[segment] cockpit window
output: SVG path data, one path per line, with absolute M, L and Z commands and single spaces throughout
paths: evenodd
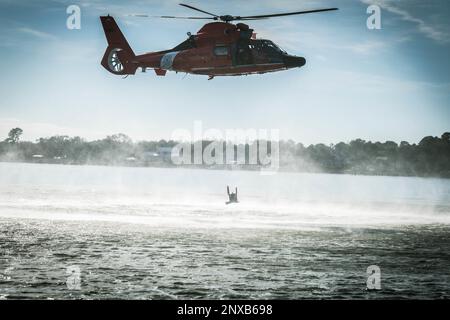
M 272 48 L 277 51 L 282 53 L 286 53 L 286 52 L 274 43 L 271 41 L 267 40 L 266 43 L 268 47 Z
M 276 44 L 269 40 L 254 40 L 253 43 L 253 47 L 257 50 L 261 50 L 270 53 L 286 53 L 286 52 L 276 45 Z

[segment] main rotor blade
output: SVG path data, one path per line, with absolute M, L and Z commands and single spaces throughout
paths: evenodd
M 255 20 L 263 20 L 268 19 L 267 17 L 255 18 L 248 18 L 238 17 L 234 17 L 236 18 L 232 20 L 236 20 L 246 21 Z
M 146 18 L 150 17 L 149 15 L 145 14 L 127 14 L 124 16 L 129 17 L 146 17 Z
M 303 11 L 286 13 L 274 14 L 263 15 L 247 16 L 239 16 L 235 17 L 235 20 L 241 20 L 254 19 L 267 18 L 284 16 L 295 15 L 311 13 L 321 12 L 338 10 L 338 8 L 328 8 L 326 9 L 322 9 Z
M 145 14 L 129 14 L 131 15 L 126 15 L 129 16 L 137 17 L 150 18 L 163 18 L 182 19 L 200 19 L 213 20 L 216 18 L 212 17 L 187 17 L 169 16 L 152 16 Z
M 193 10 L 201 12 L 212 16 L 217 17 L 218 15 L 210 13 L 200 9 L 194 7 L 186 4 L 180 3 L 179 5 L 189 8 Z
M 159 16 L 159 18 L 164 18 L 181 19 L 192 19 L 209 20 L 215 20 L 215 18 L 213 17 L 186 17 L 170 16 Z

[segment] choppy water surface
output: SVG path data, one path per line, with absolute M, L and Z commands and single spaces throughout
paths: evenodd
M 255 172 L 133 168 L 86 167 L 0 163 L 0 298 L 88 298 L 164 299 L 185 298 L 287 298 L 450 298 L 450 181 L 442 179 L 371 177 L 282 173 L 271 176 L 263 176 Z M 381 267 L 382 290 L 376 292 L 366 291 L 367 269 L 371 264 Z M 80 290 L 68 289 L 66 269 L 74 266 L 80 269 Z M 240 204 L 225 206 L 225 186 L 239 186 Z

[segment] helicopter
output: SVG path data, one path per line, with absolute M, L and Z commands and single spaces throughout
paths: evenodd
M 216 76 L 237 76 L 253 74 L 261 74 L 301 67 L 306 64 L 305 58 L 289 54 L 278 46 L 273 41 L 266 39 L 257 39 L 253 29 L 242 21 L 265 20 L 270 18 L 338 10 L 338 8 L 331 8 L 283 13 L 247 16 L 217 15 L 186 4 L 179 5 L 208 15 L 203 17 L 151 16 L 144 14 L 136 14 L 135 17 L 151 17 L 173 19 L 213 20 L 206 24 L 194 35 L 188 33 L 188 39 L 171 49 L 137 55 L 133 51 L 113 17 L 109 15 L 100 17 L 108 45 L 100 64 L 110 72 L 116 75 L 134 75 L 139 67 L 144 72 L 148 69 L 154 69 L 157 76 L 165 76 L 167 71 L 183 72 L 188 74 L 207 75 L 209 81 Z M 233 21 L 241 21 L 234 25 Z

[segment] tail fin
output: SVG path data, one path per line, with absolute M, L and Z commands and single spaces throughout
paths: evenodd
M 100 17 L 108 44 L 108 46 L 102 59 L 101 64 L 107 70 L 114 74 L 134 74 L 138 66 L 138 62 L 134 61 L 136 56 L 119 28 L 113 17 L 108 15 Z

